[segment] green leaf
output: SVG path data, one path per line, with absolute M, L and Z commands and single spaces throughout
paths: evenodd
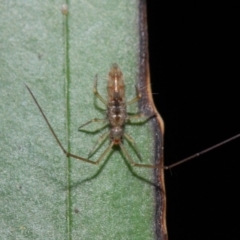
M 130 166 L 122 152 L 115 148 L 104 158 L 100 165 L 96 166 L 65 156 L 57 144 L 44 120 L 24 85 L 25 82 L 33 92 L 63 145 L 74 154 L 87 158 L 88 154 L 98 139 L 107 129 L 100 131 L 102 123 L 93 123 L 84 129 L 93 132 L 77 131 L 79 126 L 93 118 L 101 118 L 105 117 L 104 105 L 94 97 L 93 91 L 94 77 L 98 74 L 98 88 L 101 95 L 106 98 L 106 78 L 112 63 L 118 63 L 123 72 L 126 86 L 126 96 L 129 101 L 135 97 L 135 86 L 138 73 L 139 44 L 138 23 L 138 1 L 134 0 L 68 1 L 68 15 L 63 15 L 61 11 L 62 1 L 10 1 L 2 4 L 1 23 L 1 48 L 0 113 L 1 122 L 0 131 L 0 142 L 1 154 L 0 169 L 1 173 L 0 188 L 1 223 L 0 232 L 3 239 L 155 239 L 155 206 L 153 182 L 153 170 L 145 168 L 135 168 Z M 150 164 L 153 157 L 153 141 L 149 121 L 137 121 L 139 124 L 127 125 L 126 132 L 134 138 L 139 149 L 145 164 Z M 110 142 L 106 141 L 90 159 L 97 160 Z M 135 162 L 139 162 L 137 155 L 126 140 L 124 144 Z M 138 112 L 136 104 L 127 109 L 131 112 Z

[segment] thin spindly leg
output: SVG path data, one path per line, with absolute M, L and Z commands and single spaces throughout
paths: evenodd
M 110 149 L 113 145 L 113 143 L 112 142 L 109 146 L 100 157 L 96 162 L 73 154 L 65 150 L 65 149 L 58 138 L 49 122 L 47 118 L 39 104 L 36 99 L 29 87 L 25 84 L 25 85 L 33 99 L 42 115 L 50 130 L 58 144 L 64 153 L 67 157 L 72 157 L 82 161 L 87 162 L 93 164 L 98 164 Z
M 107 120 L 105 119 L 99 119 L 95 118 L 81 125 L 78 129 L 79 130 L 85 126 L 93 122 L 103 122 Z
M 98 165 L 99 163 L 103 158 L 111 149 L 114 143 L 112 141 L 111 143 L 101 155 L 96 162 L 94 161 L 92 161 L 88 159 L 82 158 L 73 154 L 67 152 L 63 152 L 69 157 L 69 156 L 80 160 L 82 160 L 88 162 L 92 164 Z
M 141 157 L 139 149 L 138 149 L 136 144 L 133 138 L 129 135 L 125 133 L 124 132 L 124 137 L 129 141 L 130 141 L 137 155 L 142 162 L 142 157 Z
M 129 115 L 128 113 L 127 119 L 131 120 L 132 119 L 136 119 L 145 117 L 146 116 L 142 113 L 136 113 L 138 114 Z
M 149 120 L 154 117 L 156 117 L 156 116 L 155 114 L 148 116 L 147 116 L 142 113 L 138 113 L 136 114 L 130 115 L 128 114 L 126 119 L 129 120 L 131 121 L 129 122 L 133 122 L 130 120 L 141 119 L 139 118 L 143 119 L 139 122 L 142 123 Z
M 99 164 L 99 163 L 108 152 L 110 151 L 114 144 L 114 142 L 111 142 L 110 144 L 106 149 L 95 163 L 95 164 Z
M 99 94 L 97 88 L 97 83 L 98 77 L 96 74 L 95 79 L 94 87 L 93 91 L 94 93 L 99 99 L 101 101 L 106 105 L 107 105 L 107 101 Z
M 103 143 L 107 137 L 108 137 L 110 133 L 108 132 L 105 133 L 99 137 L 99 138 L 95 144 L 94 145 L 92 149 L 89 153 L 88 156 L 89 159 L 95 151 L 96 151 L 99 146 L 99 144 Z
M 122 143 L 118 144 L 120 145 L 121 149 L 123 152 L 125 156 L 129 163 L 133 166 L 139 167 L 152 168 L 160 168 L 160 165 L 155 165 L 143 164 L 139 164 L 134 162 L 125 148 Z
M 137 96 L 133 99 L 131 101 L 127 102 L 128 105 L 132 104 L 138 101 L 142 96 L 138 87 L 136 86 L 135 85 L 136 88 Z

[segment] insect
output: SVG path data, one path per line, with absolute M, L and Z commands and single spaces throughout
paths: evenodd
M 127 151 L 123 144 L 123 138 L 127 139 L 132 145 L 139 159 L 142 160 L 141 156 L 135 142 L 133 138 L 125 132 L 125 124 L 130 120 L 136 118 L 140 118 L 144 116 L 142 114 L 128 115 L 127 110 L 127 106 L 136 102 L 141 98 L 141 94 L 137 86 L 136 88 L 137 92 L 137 96 L 129 102 L 126 102 L 125 95 L 125 89 L 123 77 L 123 73 L 122 72 L 117 64 L 113 64 L 108 75 L 108 81 L 107 85 L 108 99 L 106 100 L 100 95 L 97 89 L 97 83 L 98 79 L 96 74 L 95 79 L 94 87 L 93 91 L 97 98 L 106 106 L 107 112 L 105 119 L 99 119 L 95 118 L 83 124 L 79 128 L 79 130 L 89 124 L 95 122 L 108 122 L 109 126 L 109 131 L 103 134 L 99 139 L 96 145 L 88 155 L 90 157 L 96 149 L 96 147 L 104 141 L 108 136 L 110 140 L 110 144 L 96 161 L 85 158 L 78 156 L 66 151 L 53 129 L 46 116 L 34 95 L 29 87 L 25 85 L 37 106 L 58 144 L 64 153 L 67 157 L 71 157 L 93 164 L 97 165 L 111 149 L 115 145 L 119 146 L 123 153 L 126 158 L 132 166 L 141 167 L 152 168 L 156 168 L 160 167 L 159 165 L 143 164 L 138 163 L 134 162 L 132 158 Z M 240 133 L 230 138 L 213 146 L 202 151 L 194 154 L 175 163 L 164 167 L 165 170 L 170 169 L 199 156 L 223 145 L 235 139 L 240 137 Z
M 122 72 L 117 64 L 113 64 L 108 75 L 108 80 L 107 87 L 108 97 L 106 101 L 99 93 L 97 89 L 97 83 L 98 79 L 96 74 L 93 92 L 100 101 L 106 106 L 107 112 L 105 119 L 99 119 L 95 118 L 85 123 L 79 127 L 79 129 L 91 123 L 96 122 L 108 122 L 109 126 L 109 131 L 103 134 L 98 140 L 97 145 L 103 142 L 109 136 L 110 143 L 109 145 L 97 160 L 95 161 L 75 155 L 67 151 L 63 146 L 57 136 L 49 122 L 41 107 L 30 89 L 26 84 L 26 86 L 33 99 L 41 113 L 58 144 L 67 157 L 72 157 L 82 161 L 97 165 L 111 149 L 114 146 L 119 146 L 124 155 L 128 161 L 132 166 L 140 167 L 153 168 L 158 168 L 158 165 L 142 164 L 134 162 L 132 158 L 124 146 L 123 141 L 125 138 L 131 143 L 139 159 L 142 160 L 141 156 L 135 142 L 133 138 L 125 132 L 125 124 L 129 121 L 134 118 L 140 118 L 144 116 L 140 113 L 141 114 L 129 115 L 127 112 L 127 106 L 136 102 L 141 98 L 141 94 L 137 86 L 136 88 L 137 92 L 137 96 L 129 102 L 126 102 L 125 95 L 125 89 L 123 77 L 123 73 Z M 96 148 L 96 146 L 94 146 L 93 150 L 90 152 L 89 157 L 92 155 Z

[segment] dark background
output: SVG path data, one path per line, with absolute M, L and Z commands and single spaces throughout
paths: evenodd
M 210 11 L 210 6 L 193 5 L 167 5 L 161 1 L 147 1 L 148 19 L 150 66 L 153 95 L 156 106 L 165 123 L 165 166 L 170 164 L 224 140 L 240 132 L 240 99 L 239 48 L 240 40 L 238 36 L 240 27 L 239 14 L 240 10 L 238 6 L 230 5 L 221 6 L 217 5 Z M 165 171 L 167 198 L 167 221 L 170 240 L 224 239 L 231 240 L 240 239 L 240 222 L 239 218 L 240 210 L 240 169 L 239 165 L 240 159 L 240 138 L 207 154 L 175 168 L 171 171 Z

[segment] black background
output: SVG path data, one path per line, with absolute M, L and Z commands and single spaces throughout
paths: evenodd
M 148 13 L 149 49 L 151 78 L 155 104 L 165 123 L 165 166 L 170 164 L 224 140 L 240 132 L 240 99 L 239 48 L 240 40 L 238 36 L 240 27 L 239 12 L 239 7 L 234 5 L 213 6 L 212 11 L 208 5 L 183 5 L 181 0 L 179 5 L 168 5 L 159 1 L 147 1 Z M 239 218 L 240 210 L 240 169 L 239 165 L 240 159 L 240 138 L 207 154 L 175 168 L 171 171 L 165 171 L 167 198 L 167 223 L 170 240 L 224 239 L 231 240 L 240 239 L 240 222 Z

